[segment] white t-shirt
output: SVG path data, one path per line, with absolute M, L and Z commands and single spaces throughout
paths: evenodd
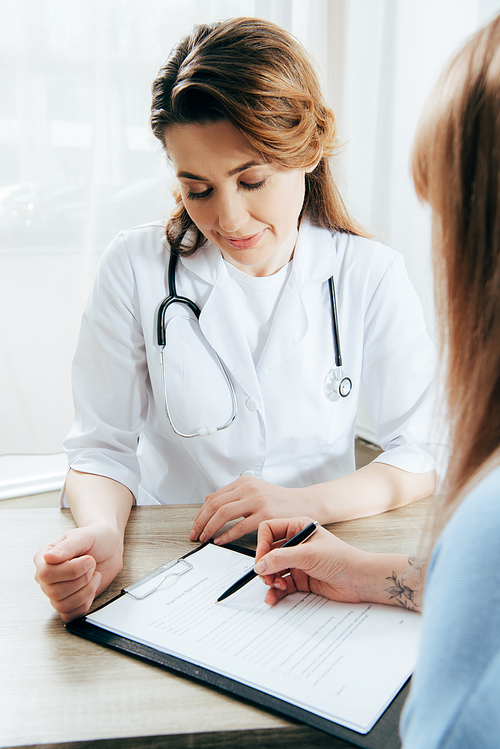
M 245 334 L 255 366 L 257 365 L 270 332 L 275 312 L 284 288 L 291 271 L 292 263 L 291 261 L 272 276 L 256 277 L 247 274 L 229 263 L 226 263 Z

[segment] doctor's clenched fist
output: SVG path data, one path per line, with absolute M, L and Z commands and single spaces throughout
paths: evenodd
M 35 555 L 34 560 L 36 568 L 35 579 L 50 600 L 52 605 L 61 615 L 62 620 L 67 622 L 85 614 L 89 609 L 95 597 L 106 588 L 122 568 L 123 546 L 123 536 L 105 522 L 96 522 L 91 525 L 75 529 L 63 535 L 55 541 L 41 548 Z

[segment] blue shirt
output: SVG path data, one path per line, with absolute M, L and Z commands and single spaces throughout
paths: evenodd
M 422 638 L 417 668 L 413 677 L 411 691 L 402 715 L 401 728 L 404 749 L 433 749 L 437 747 L 451 749 L 475 749 L 500 747 L 500 467 L 488 474 L 464 499 L 441 534 L 432 555 L 425 585 Z

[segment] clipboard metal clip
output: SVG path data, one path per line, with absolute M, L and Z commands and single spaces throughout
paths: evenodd
M 189 562 L 181 558 L 174 559 L 169 562 L 150 572 L 123 590 L 137 600 L 142 600 L 158 590 L 166 579 L 172 577 L 179 577 L 192 569 L 193 565 Z M 142 594 L 137 594 L 132 591 L 145 586 L 147 582 L 160 575 L 162 575 L 159 581 L 154 587 L 147 590 Z M 178 565 L 183 565 L 183 568 L 178 571 L 169 572 L 163 575 L 162 573 Z

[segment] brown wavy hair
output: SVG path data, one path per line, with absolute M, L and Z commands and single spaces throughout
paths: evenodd
M 446 377 L 448 417 L 451 425 L 451 456 L 447 479 L 447 494 L 444 517 L 450 514 L 462 497 L 468 484 L 479 477 L 480 469 L 489 467 L 490 459 L 497 460 L 500 443 L 500 15 L 473 36 L 445 70 L 427 104 L 420 122 L 412 156 L 412 171 L 417 194 L 431 205 L 433 228 L 433 257 L 436 285 L 436 303 L 441 335 L 441 356 Z
M 307 169 L 316 166 L 311 173 L 306 173 L 305 197 L 301 215 L 306 211 L 317 224 L 328 229 L 366 236 L 362 228 L 351 219 L 334 182 L 328 158 L 336 151 L 336 123 L 334 114 L 324 101 L 314 66 L 306 51 L 295 38 L 271 22 L 254 18 L 238 18 L 218 23 L 198 26 L 175 47 L 153 83 L 150 124 L 153 132 L 165 148 L 165 128 L 171 125 L 214 122 L 228 120 L 243 133 L 251 145 L 267 159 L 288 168 Z M 167 237 L 173 252 L 185 255 L 194 254 L 206 239 L 191 220 L 182 202 L 180 191 L 175 190 L 176 207 L 167 226 Z M 189 243 L 182 243 L 189 230 Z

